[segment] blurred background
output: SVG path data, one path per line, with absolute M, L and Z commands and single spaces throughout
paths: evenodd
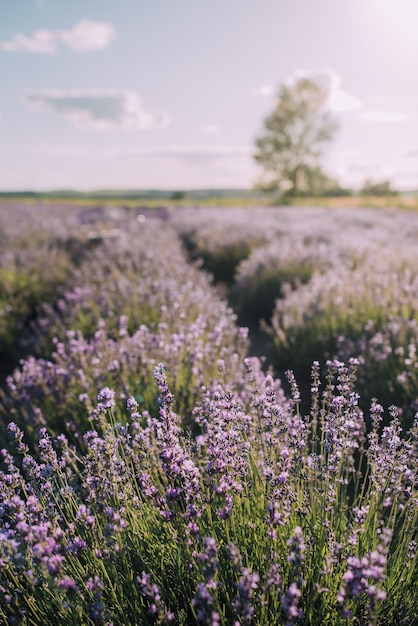
M 0 0 L 0 191 L 41 190 L 251 188 L 260 174 L 253 156 L 255 140 L 262 133 L 264 120 L 274 108 L 280 87 L 303 76 L 315 80 L 326 93 L 326 105 L 339 127 L 324 156 L 323 169 L 343 187 L 360 188 L 367 183 L 389 181 L 392 187 L 402 191 L 418 189 L 418 43 L 416 32 L 418 9 L 417 0 L 280 0 L 214 0 L 197 3 L 192 0 L 119 0 L 72 0 Z

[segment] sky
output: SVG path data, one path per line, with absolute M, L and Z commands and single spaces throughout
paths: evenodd
M 328 92 L 327 104 L 340 128 L 325 154 L 323 167 L 344 186 L 359 187 L 368 179 L 377 182 L 389 179 L 394 187 L 404 190 L 418 189 L 418 0 L 97 0 L 0 0 L 0 190 L 251 188 L 261 175 L 253 158 L 255 139 L 262 134 L 264 120 L 272 112 L 281 85 L 303 75 L 316 79 Z

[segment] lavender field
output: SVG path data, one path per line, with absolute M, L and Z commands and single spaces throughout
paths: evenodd
M 242 625 L 418 625 L 418 213 L 392 209 L 326 209 L 313 207 L 247 208 L 174 208 L 159 209 L 0 204 L 0 443 L 2 458 L 0 472 L 0 624 L 129 625 L 165 624 Z

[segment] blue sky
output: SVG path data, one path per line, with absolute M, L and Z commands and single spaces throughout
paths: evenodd
M 254 139 L 262 132 L 263 120 L 271 112 L 280 85 L 302 73 L 318 79 L 329 92 L 328 104 L 339 122 L 339 131 L 324 160 L 327 168 L 343 185 L 360 186 L 367 177 L 377 181 L 388 178 L 401 189 L 418 188 L 418 4 L 417 0 L 153 0 L 0 0 L 0 189 L 49 189 L 251 187 L 259 174 L 252 158 Z

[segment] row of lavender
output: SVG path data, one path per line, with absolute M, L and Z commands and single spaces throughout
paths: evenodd
M 49 253 L 59 248 L 68 270 L 56 285 L 60 296 L 41 307 L 30 324 L 29 345 L 38 357 L 27 358 L 9 379 L 1 407 L 14 452 L 4 443 L 1 493 L 0 618 L 6 623 L 37 624 L 294 624 L 414 624 L 417 613 L 417 478 L 418 426 L 403 434 L 397 412 L 392 408 L 390 425 L 382 428 L 383 407 L 373 402 L 368 433 L 355 384 L 356 360 L 328 361 L 325 378 L 318 363 L 312 369 L 310 409 L 302 416 L 299 389 L 289 373 L 290 396 L 286 398 L 278 380 L 262 372 L 259 359 L 249 358 L 247 332 L 237 327 L 234 315 L 203 273 L 187 261 L 175 229 L 191 249 L 200 231 L 208 251 L 205 265 L 215 256 L 209 248 L 226 228 L 216 220 L 193 225 L 194 216 L 176 214 L 173 225 L 122 212 L 71 211 L 64 231 L 62 221 L 37 223 Z M 285 211 L 258 215 L 256 227 L 233 229 L 239 252 L 245 239 L 246 253 L 233 288 L 238 303 L 239 285 L 267 248 L 269 259 L 277 252 L 283 277 L 289 260 L 292 280 L 282 280 L 271 329 L 280 307 L 300 289 L 307 289 L 349 259 L 349 268 L 362 267 L 366 249 L 336 248 L 325 231 L 318 239 L 308 225 L 311 241 Z M 15 227 L 9 214 L 5 242 L 34 230 Z M 228 262 L 231 236 L 223 247 L 223 266 Z M 286 247 L 284 231 L 292 232 L 293 245 Z M 409 298 L 395 305 L 413 303 L 413 274 Z M 243 214 L 235 212 L 227 217 L 242 223 Z
M 156 410 L 157 393 L 153 380 L 153 367 L 162 360 L 166 365 L 171 384 L 177 397 L 177 408 L 187 419 L 203 387 L 210 384 L 217 374 L 217 361 L 222 358 L 227 364 L 230 378 L 243 387 L 243 362 L 248 349 L 247 331 L 236 326 L 235 315 L 210 284 L 208 277 L 187 261 L 175 233 L 159 220 L 139 221 L 123 211 L 115 214 L 95 213 L 85 222 L 92 211 L 81 211 L 74 223 L 69 225 L 66 239 L 59 238 L 58 248 L 65 251 L 70 240 L 72 247 L 82 248 L 84 252 L 73 259 L 66 258 L 66 277 L 57 290 L 59 296 L 39 304 L 36 319 L 30 321 L 30 347 L 36 356 L 27 357 L 7 380 L 7 391 L 2 403 L 3 410 L 36 438 L 39 428 L 46 426 L 56 434 L 63 433 L 76 440 L 89 425 L 89 416 L 100 389 L 105 386 L 114 387 L 122 400 L 134 395 L 143 410 Z M 53 241 L 50 221 L 37 226 L 44 237 Z M 53 259 L 46 257 L 44 265 L 54 273 Z M 17 248 L 17 255 L 25 254 L 25 249 Z M 33 256 L 23 259 L 31 266 Z M 48 284 L 49 275 L 41 279 Z
M 260 209 L 252 213 L 240 209 L 194 213 L 185 211 L 178 224 L 181 235 L 192 255 L 202 259 L 204 266 L 221 282 L 228 285 L 229 299 L 237 313 L 239 321 L 255 329 L 261 324 L 266 334 L 262 346 L 269 351 L 269 357 L 280 377 L 289 368 L 295 372 L 298 382 L 309 391 L 309 368 L 314 359 L 324 363 L 328 357 L 346 361 L 351 357 L 359 359 L 358 386 L 362 396 L 362 409 L 367 410 L 373 397 L 378 397 L 385 406 L 397 405 L 405 428 L 410 426 L 418 407 L 418 216 L 414 213 L 386 210 L 334 210 L 289 207 L 275 210 Z

